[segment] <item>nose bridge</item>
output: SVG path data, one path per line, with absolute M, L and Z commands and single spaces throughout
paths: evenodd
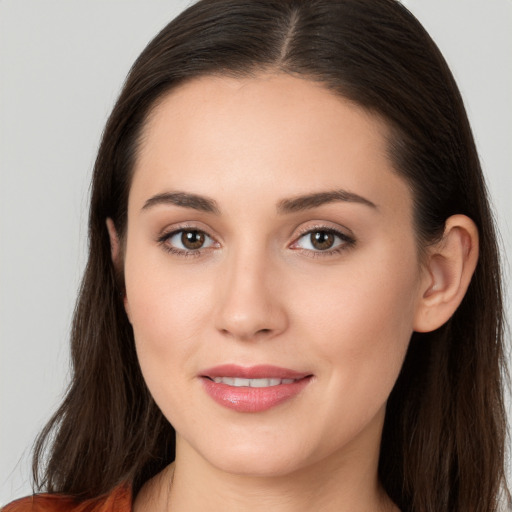
M 242 244 L 236 248 L 232 248 L 225 262 L 223 272 L 219 272 L 219 301 L 217 305 L 217 329 L 238 339 L 248 339 L 264 336 L 272 336 L 283 330 L 286 325 L 286 315 L 276 288 L 277 272 L 276 264 L 273 260 L 272 255 L 262 246 L 256 247 L 252 244 Z

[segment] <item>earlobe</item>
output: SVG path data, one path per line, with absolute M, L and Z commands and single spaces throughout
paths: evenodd
M 476 226 L 470 218 L 464 215 L 454 215 L 447 219 L 442 240 L 428 249 L 428 255 L 425 267 L 425 276 L 422 285 L 413 328 L 418 332 L 430 332 L 442 326 L 454 313 L 462 301 L 469 285 L 478 260 L 478 231 Z

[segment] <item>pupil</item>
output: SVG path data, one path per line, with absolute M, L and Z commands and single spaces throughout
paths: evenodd
M 181 239 L 183 246 L 189 249 L 199 249 L 204 243 L 205 237 L 203 233 L 196 231 L 186 231 L 182 233 Z
M 317 249 L 321 250 L 325 250 L 331 248 L 334 243 L 334 234 L 324 231 L 320 231 L 311 234 L 311 242 L 313 246 Z

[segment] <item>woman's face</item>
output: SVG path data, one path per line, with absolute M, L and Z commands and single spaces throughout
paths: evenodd
M 282 475 L 316 464 L 338 464 L 343 460 L 376 460 L 387 399 L 400 370 L 413 328 L 423 280 L 413 229 L 411 193 L 406 183 L 394 172 L 386 152 L 386 126 L 370 114 L 312 82 L 284 75 L 266 75 L 245 79 L 209 77 L 194 80 L 169 93 L 155 109 L 146 126 L 130 192 L 124 257 L 126 290 L 125 306 L 133 327 L 140 366 L 155 401 L 177 431 L 178 458 L 184 452 L 227 472 L 258 475 Z

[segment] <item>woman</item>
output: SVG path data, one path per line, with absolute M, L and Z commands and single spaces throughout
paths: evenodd
M 393 0 L 302 1 L 201 1 L 189 8 L 157 36 L 135 63 L 107 125 L 95 167 L 90 215 L 90 254 L 74 321 L 72 340 L 74 378 L 65 401 L 41 436 L 33 460 L 37 483 L 50 494 L 11 504 L 5 510 L 188 510 L 310 510 L 495 511 L 504 485 L 503 458 L 505 426 L 502 394 L 503 326 L 499 270 L 494 230 L 475 147 L 457 87 L 434 43 L 407 10 Z M 51 443 L 47 468 L 40 465 L 46 444 Z

